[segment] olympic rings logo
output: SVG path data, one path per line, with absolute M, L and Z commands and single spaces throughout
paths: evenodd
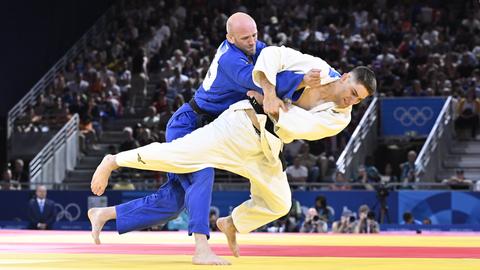
M 75 203 L 70 203 L 64 207 L 60 204 L 56 202 L 55 207 L 60 210 L 57 213 L 56 221 L 60 221 L 64 218 L 69 221 L 74 221 L 78 220 L 81 214 L 81 210 L 79 205 Z
M 418 107 L 407 107 L 409 108 L 401 107 L 397 107 L 393 113 L 394 118 L 402 124 L 403 126 L 408 127 L 413 125 L 420 126 L 424 126 L 429 120 L 433 118 L 434 114 L 433 110 L 429 107 L 423 107 L 419 109 Z

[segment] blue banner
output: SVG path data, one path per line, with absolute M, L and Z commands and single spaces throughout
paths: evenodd
M 410 211 L 419 222 L 426 218 L 430 219 L 434 225 L 480 225 L 480 193 L 475 192 L 449 191 L 391 191 L 385 202 L 389 212 L 383 221 L 394 224 L 402 221 L 403 213 Z M 65 229 L 69 223 L 72 230 L 84 223 L 88 225 L 87 211 L 89 207 L 98 206 L 112 206 L 153 193 L 153 191 L 108 191 L 101 197 L 94 196 L 90 191 L 48 191 L 48 198 L 55 201 L 58 214 L 57 219 Z M 381 207 L 381 202 L 374 191 L 295 191 L 292 196 L 305 208 L 314 207 L 316 196 L 323 195 L 334 213 L 333 221 L 339 219 L 345 207 L 356 213 L 360 205 L 364 204 L 368 205 L 378 218 Z M 4 205 L 0 214 L 0 221 L 16 222 L 20 224 L 27 220 L 26 214 L 29 200 L 33 195 L 34 191 L 0 191 L 0 204 Z M 212 193 L 212 205 L 218 208 L 222 217 L 228 215 L 234 207 L 249 199 L 250 191 L 217 191 Z M 114 228 L 114 224 L 112 223 L 106 227 Z
M 418 136 L 427 136 L 432 128 L 445 102 L 446 98 L 432 97 L 430 98 L 424 97 L 422 98 L 383 98 L 380 105 L 381 125 L 381 130 L 382 136 L 403 136 L 407 135 Z

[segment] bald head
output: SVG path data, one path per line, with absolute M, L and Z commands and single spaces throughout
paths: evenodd
M 232 14 L 228 19 L 226 25 L 227 34 L 232 34 L 237 32 L 245 28 L 252 28 L 252 27 L 256 29 L 256 23 L 252 17 L 245 13 L 241 12 L 239 12 Z
M 47 190 L 46 186 L 42 185 L 38 186 L 37 185 L 36 192 L 36 197 L 40 199 L 45 199 L 47 194 Z
M 256 46 L 257 36 L 257 27 L 255 22 L 253 18 L 247 14 L 241 12 L 237 12 L 230 16 L 227 21 L 226 26 L 227 34 L 226 36 L 228 41 L 236 46 L 243 51 L 246 55 L 254 55 Z

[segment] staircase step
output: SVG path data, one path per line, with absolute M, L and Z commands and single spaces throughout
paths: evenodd
M 476 181 L 479 180 L 480 180 L 480 169 L 476 169 L 464 168 L 464 172 L 465 178 Z M 443 170 L 439 171 L 436 178 L 441 180 L 450 178 L 456 174 L 456 169 L 452 169 L 448 170 Z
M 96 156 L 86 156 L 79 161 L 75 169 L 84 169 L 95 168 L 99 165 L 102 160 L 104 156 L 103 155 L 100 155 Z
M 476 168 L 480 169 L 480 156 L 472 155 L 461 155 L 455 156 L 449 155 L 443 162 L 443 166 L 446 168 L 464 168 L 462 169 L 471 168 Z
M 450 153 L 455 154 L 471 154 L 480 155 L 480 142 L 470 142 L 468 143 L 457 143 L 452 146 L 450 150 Z
M 128 126 L 133 128 L 137 123 L 141 122 L 142 118 L 138 117 L 139 116 L 132 118 L 127 118 L 128 116 L 123 117 L 125 118 L 121 118 L 114 121 L 112 121 L 105 123 L 104 128 L 106 130 L 114 130 L 119 131 L 123 130 L 123 128 Z
M 90 182 L 92 177 L 95 170 L 93 169 L 76 169 L 76 170 L 69 172 L 65 180 L 65 182 Z

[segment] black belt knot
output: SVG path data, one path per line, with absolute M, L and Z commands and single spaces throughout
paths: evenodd
M 211 115 L 200 108 L 194 99 L 193 97 L 189 102 L 188 102 L 193 111 L 197 114 L 197 128 L 203 127 L 204 126 L 213 121 L 216 117 Z
M 274 124 L 273 122 L 268 115 L 264 112 L 263 107 L 263 106 L 258 103 L 255 98 L 251 97 L 249 99 L 250 103 L 257 114 L 263 114 L 267 116 L 265 127 L 266 130 L 278 138 L 279 138 L 277 134 L 274 131 Z M 282 168 L 284 172 L 286 169 L 286 162 L 285 158 L 283 154 L 283 150 L 282 149 L 279 153 L 279 158 L 282 164 Z M 256 130 L 255 126 L 254 127 Z

